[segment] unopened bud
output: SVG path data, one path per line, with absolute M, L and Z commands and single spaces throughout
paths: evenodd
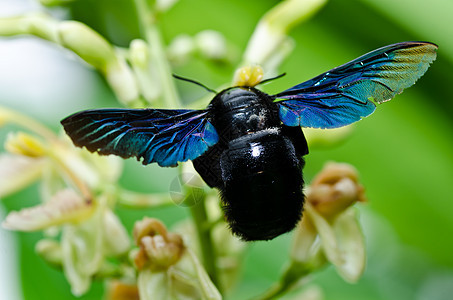
M 357 201 L 362 202 L 366 201 L 363 187 L 358 181 L 358 174 L 355 168 L 348 164 L 336 163 L 330 162 L 324 168 L 313 180 L 307 193 L 307 201 L 322 215 L 328 219 L 330 219 L 342 212 Z
M 92 29 L 84 24 L 76 21 L 64 21 L 59 26 L 59 35 L 61 44 L 75 53 L 88 63 L 98 69 L 105 71 L 107 64 L 116 59 L 113 47 L 102 36 Z
M 149 48 L 148 44 L 144 41 L 140 39 L 134 39 L 130 44 L 130 58 L 131 64 L 135 66 L 143 69 L 147 69 L 148 68 L 149 60 Z
M 129 283 L 125 283 L 118 280 L 113 280 L 115 281 L 110 282 L 107 288 L 107 295 L 106 299 L 109 300 L 136 300 L 140 299 L 139 297 L 139 293 L 138 288 L 136 284 Z
M 190 36 L 186 34 L 182 34 L 177 36 L 173 39 L 168 47 L 168 56 L 171 61 L 177 63 L 181 64 L 187 61 L 194 52 L 195 48 L 195 44 L 194 39 Z
M 159 270 L 166 269 L 179 261 L 185 249 L 182 238 L 180 235 L 167 232 L 166 227 L 159 220 L 151 218 L 145 218 L 141 221 L 136 222 L 133 233 L 134 239 L 137 245 L 141 247 L 136 255 L 134 261 L 138 269 L 143 269 L 147 267 L 154 270 Z
M 195 41 L 198 48 L 201 54 L 207 58 L 215 60 L 220 60 L 226 57 L 226 42 L 224 36 L 220 32 L 212 30 L 205 30 L 195 35 Z
M 288 40 L 287 34 L 294 26 L 310 17 L 322 7 L 326 0 L 305 0 L 303 1 L 295 0 L 282 1 L 262 17 L 255 30 L 247 46 L 244 56 L 245 63 L 256 63 L 267 67 L 268 59 L 275 59 L 275 55 L 282 50 L 278 49 Z
M 165 12 L 172 8 L 178 1 L 179 0 L 156 0 L 156 9 L 160 12 Z
M 105 72 L 106 78 L 112 89 L 115 93 L 119 100 L 127 106 L 139 98 L 139 92 L 138 85 L 136 81 L 135 77 L 131 69 L 127 64 L 125 60 L 119 58 L 111 62 L 107 66 Z
M 61 267 L 62 263 L 62 251 L 61 246 L 57 241 L 49 239 L 44 239 L 39 241 L 36 245 L 35 250 L 39 256 L 52 266 Z

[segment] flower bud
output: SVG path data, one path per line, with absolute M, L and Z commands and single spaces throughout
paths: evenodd
M 178 262 L 182 255 L 185 249 L 182 238 L 179 234 L 168 233 L 166 227 L 159 220 L 151 218 L 144 218 L 143 220 L 135 223 L 133 234 L 135 242 L 140 248 L 139 252 L 136 255 L 134 261 L 138 269 L 141 270 L 147 267 L 153 270 L 164 270 Z
M 127 232 L 117 215 L 110 210 L 106 210 L 104 214 L 103 221 L 103 225 L 105 234 L 104 236 L 105 250 L 105 254 L 109 256 L 119 256 L 125 253 L 129 250 L 130 246 L 130 241 Z
M 131 64 L 142 69 L 147 69 L 150 61 L 149 48 L 148 44 L 144 41 L 140 39 L 134 39 L 130 44 L 130 58 Z
M 7 138 L 5 145 L 5 149 L 11 153 L 25 156 L 35 158 L 41 157 L 45 155 L 47 151 L 43 143 L 39 140 L 33 136 L 27 133 L 20 132 L 15 134 L 10 133 Z
M 365 201 L 364 188 L 358 182 L 357 171 L 351 165 L 330 162 L 324 168 L 313 180 L 306 194 L 307 201 L 302 221 L 296 230 L 294 237 L 294 242 L 291 254 L 293 261 L 307 265 L 320 267 L 328 261 L 334 265 L 337 271 L 346 281 L 355 282 L 359 279 L 363 272 L 365 264 L 365 246 L 356 211 L 351 205 L 358 201 Z
M 348 164 L 334 163 L 332 162 L 327 164 L 324 168 L 313 180 L 307 192 L 307 201 L 322 215 L 328 219 L 332 219 L 357 201 L 362 202 L 366 201 L 363 187 L 358 181 L 358 175 L 355 168 Z
M 119 58 L 112 61 L 106 66 L 105 73 L 106 78 L 113 91 L 114 91 L 119 100 L 127 106 L 129 105 L 139 98 L 139 92 L 138 85 L 136 81 L 135 77 L 131 69 L 123 58 Z
M 75 21 L 63 21 L 59 26 L 59 36 L 61 45 L 69 49 L 75 53 L 88 63 L 105 74 L 107 80 L 113 90 L 119 99 L 127 104 L 138 99 L 139 95 L 137 84 L 132 71 L 122 57 L 116 54 L 112 45 L 94 30 L 82 23 Z
M 129 284 L 118 280 L 114 280 L 108 284 L 107 296 L 106 299 L 109 300 L 139 300 L 139 293 L 138 288 L 136 284 Z
M 98 69 L 105 70 L 106 66 L 112 61 L 116 60 L 114 49 L 102 36 L 92 29 L 84 24 L 76 21 L 64 21 L 59 26 L 59 36 L 61 45 L 73 51 L 88 63 Z
M 226 42 L 224 36 L 220 32 L 212 30 L 205 30 L 198 33 L 195 37 L 195 42 L 201 54 L 205 57 L 209 59 L 216 60 L 220 60 L 226 57 Z
M 57 241 L 49 239 L 43 239 L 38 242 L 35 247 L 35 250 L 39 256 L 45 260 L 49 264 L 57 267 L 61 267 L 62 263 L 62 250 L 60 245 Z
M 195 48 L 195 43 L 193 38 L 187 34 L 182 34 L 177 36 L 173 39 L 168 47 L 168 56 L 171 61 L 176 63 L 181 64 L 187 61 L 194 52 Z
M 165 12 L 172 8 L 178 1 L 179 0 L 156 0 L 156 9 L 160 12 Z
M 279 50 L 280 46 L 288 39 L 287 34 L 294 26 L 310 17 L 322 7 L 326 0 L 307 0 L 303 1 L 295 0 L 282 1 L 263 16 L 253 34 L 248 44 L 244 56 L 245 63 L 256 63 L 262 65 L 266 65 L 268 60 L 272 58 Z
M 144 41 L 140 39 L 135 39 L 130 43 L 129 59 L 131 66 L 135 76 L 140 93 L 145 99 L 148 103 L 152 104 L 156 100 L 158 99 L 162 92 L 162 88 L 160 82 L 160 78 L 154 65 L 151 60 L 150 53 L 150 49 L 148 44 Z

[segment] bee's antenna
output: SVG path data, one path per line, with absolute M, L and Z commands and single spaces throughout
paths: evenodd
M 286 75 L 286 73 L 283 73 L 274 77 L 263 80 L 258 84 L 262 84 L 273 80 L 278 79 Z
M 183 77 L 173 74 L 173 77 L 179 80 L 181 80 L 193 83 L 204 88 L 205 89 L 209 92 L 211 92 L 216 94 L 218 93 L 214 90 L 209 88 L 201 83 L 194 80 Z

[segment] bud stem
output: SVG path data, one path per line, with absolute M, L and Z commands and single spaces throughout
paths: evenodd
M 211 234 L 211 227 L 205 226 L 209 222 L 205 204 L 206 194 L 204 193 L 200 193 L 198 189 L 196 193 L 192 193 L 192 188 L 188 188 L 186 192 L 186 198 L 192 197 L 199 197 L 195 201 L 196 204 L 190 207 L 191 214 L 196 228 L 198 238 L 202 256 L 203 260 L 203 264 L 214 285 L 215 285 L 221 293 L 221 286 L 219 286 L 219 282 L 217 274 L 216 260 L 216 255 Z
M 47 140 L 53 142 L 57 141 L 57 136 L 50 130 L 44 126 L 40 123 L 24 115 L 12 110 L 8 109 L 4 107 L 0 106 L 0 119 L 5 122 L 10 122 L 20 126 L 37 134 L 41 136 Z
M 170 193 L 166 193 L 158 194 L 154 193 L 150 194 L 140 193 L 122 188 L 120 188 L 117 193 L 118 204 L 129 208 L 147 208 L 154 207 L 152 208 L 174 205 L 174 203 L 169 194 Z
M 325 256 L 322 251 L 318 251 L 311 260 L 306 262 L 302 262 L 294 260 L 291 261 L 281 276 L 279 281 L 268 289 L 265 293 L 255 299 L 263 300 L 275 299 L 291 290 L 295 285 L 312 273 L 326 265 L 327 261 Z
M 180 108 L 181 105 L 177 91 L 173 81 L 171 71 L 165 51 L 161 35 L 158 27 L 156 23 L 156 19 L 151 9 L 145 0 L 135 0 L 135 4 L 137 11 L 138 18 L 140 23 L 142 37 L 146 41 L 149 46 L 150 55 L 150 59 L 160 75 L 159 77 L 163 92 L 164 108 Z

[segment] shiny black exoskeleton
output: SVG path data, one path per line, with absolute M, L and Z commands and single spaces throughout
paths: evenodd
M 302 170 L 304 163 L 302 156 L 308 154 L 307 143 L 300 127 L 290 127 L 283 125 L 278 116 L 278 107 L 271 96 L 254 88 L 246 87 L 235 87 L 227 89 L 216 95 L 208 107 L 212 123 L 219 133 L 220 141 L 201 156 L 193 161 L 194 167 L 208 185 L 219 189 L 226 218 L 232 231 L 243 240 L 270 240 L 293 229 L 301 218 L 304 199 Z

